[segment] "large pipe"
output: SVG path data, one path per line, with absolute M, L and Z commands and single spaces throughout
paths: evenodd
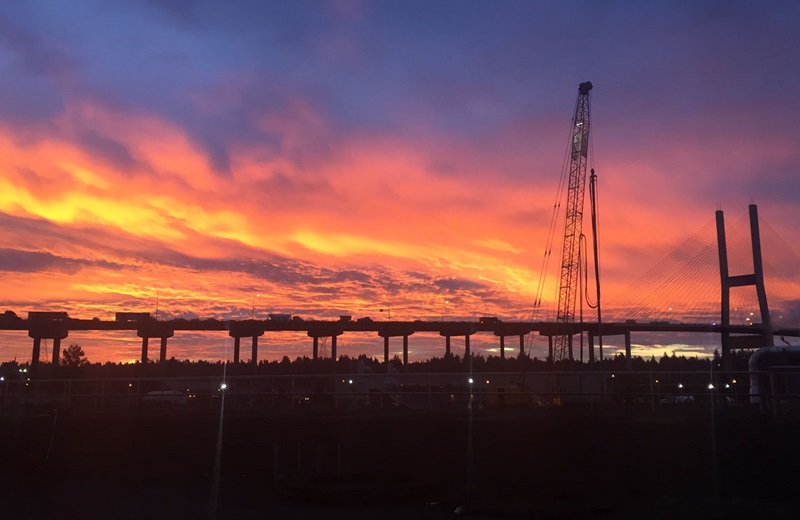
M 750 379 L 750 402 L 753 404 L 761 404 L 762 389 L 759 379 L 760 374 L 768 367 L 759 365 L 764 361 L 765 357 L 771 354 L 780 354 L 784 355 L 791 354 L 800 354 L 800 346 L 793 346 L 768 346 L 760 348 L 751 355 L 748 362 L 748 367 Z

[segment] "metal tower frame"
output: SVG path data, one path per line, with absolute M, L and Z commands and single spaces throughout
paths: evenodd
M 572 123 L 571 145 L 565 226 L 560 277 L 558 311 L 556 321 L 559 326 L 559 332 L 555 339 L 552 361 L 572 359 L 572 341 L 574 330 L 576 299 L 580 269 L 579 260 L 580 241 L 582 233 L 585 185 L 588 161 L 590 122 L 590 97 L 589 93 L 592 88 L 591 82 L 584 82 L 579 85 L 576 105 Z

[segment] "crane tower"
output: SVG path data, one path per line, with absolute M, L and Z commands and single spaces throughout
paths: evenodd
M 582 234 L 582 227 L 585 187 L 588 161 L 590 124 L 590 92 L 592 88 L 592 82 L 582 82 L 578 88 L 578 95 L 574 115 L 572 120 L 571 143 L 569 153 L 569 171 L 565 225 L 562 254 L 557 318 L 558 330 L 553 348 L 553 361 L 572 359 L 572 343 L 575 318 L 576 297 L 578 291 L 580 267 L 580 242 Z

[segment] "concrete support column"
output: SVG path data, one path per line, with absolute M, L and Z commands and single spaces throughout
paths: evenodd
M 319 347 L 319 338 L 315 336 L 312 338 L 313 340 L 312 360 L 316 360 L 318 359 Z
M 251 359 L 250 363 L 254 366 L 258 365 L 257 364 L 258 352 L 258 337 L 259 336 L 255 335 L 252 338 L 252 346 Z
M 727 329 L 730 324 L 730 280 L 728 268 L 728 263 L 726 239 L 724 223 L 724 215 L 721 209 L 715 212 L 718 247 L 718 253 L 720 269 L 721 289 L 721 324 L 722 328 L 721 339 L 721 345 L 722 367 L 725 372 L 732 371 L 732 364 L 730 348 L 730 334 Z
M 319 359 L 320 355 L 319 348 L 319 338 L 331 338 L 331 347 L 330 356 L 334 363 L 334 373 L 335 371 L 335 362 L 338 361 L 337 343 L 337 339 L 339 335 L 343 334 L 345 326 L 341 324 L 349 321 L 349 317 L 342 317 L 339 322 L 319 322 L 308 328 L 307 335 L 313 339 L 313 359 Z
M 752 203 L 749 207 L 752 252 L 753 258 L 755 285 L 762 322 L 765 346 L 774 346 L 774 338 L 764 282 L 760 235 L 758 223 L 757 206 Z
M 414 329 L 406 325 L 396 324 L 383 325 L 378 331 L 379 336 L 383 338 L 384 342 L 384 364 L 388 365 L 390 362 L 390 338 L 395 337 L 402 337 L 403 345 L 402 363 L 407 366 L 408 362 L 408 337 L 415 332 Z
M 471 356 L 470 347 L 470 336 L 468 333 L 465 337 L 465 358 L 467 358 Z
M 531 329 L 521 324 L 505 324 L 497 321 L 493 333 L 500 338 L 500 359 L 506 359 L 506 338 L 517 337 L 519 342 L 519 355 L 523 356 L 525 352 L 525 336 L 532 331 Z
M 160 340 L 160 362 L 165 362 L 167 358 L 167 337 L 161 337 Z
M 53 339 L 53 359 L 54 365 L 57 365 L 60 352 L 60 341 L 68 336 L 68 332 L 62 324 L 56 321 L 42 320 L 34 320 L 31 326 L 28 330 L 28 336 L 33 340 L 33 344 L 30 367 L 32 372 L 37 368 L 40 362 L 41 350 L 41 343 L 43 339 Z
M 548 339 L 548 358 L 550 364 L 554 363 L 553 341 L 553 336 L 549 334 Z
M 589 363 L 593 363 L 594 361 L 594 335 L 592 332 L 588 332 L 588 351 Z
M 234 338 L 234 344 L 233 363 L 241 363 L 241 338 L 252 338 L 250 364 L 255 366 L 258 361 L 258 337 L 264 334 L 265 331 L 262 324 L 254 320 L 249 320 L 238 322 L 230 322 L 229 329 L 229 333 L 230 337 Z
M 625 332 L 625 344 L 626 366 L 626 370 L 632 370 L 631 346 L 631 335 L 629 330 Z
M 141 362 L 142 364 L 146 364 L 148 360 L 148 347 L 149 339 L 146 335 L 142 339 Z
M 445 336 L 446 341 L 445 346 L 445 355 L 450 355 L 451 353 L 451 337 L 449 336 Z
M 41 346 L 41 338 L 36 336 L 33 340 L 33 345 L 31 365 L 31 370 L 35 369 L 39 365 L 39 361 Z
M 148 352 L 149 338 L 161 338 L 159 362 L 165 362 L 167 355 L 167 338 L 172 337 L 174 333 L 173 329 L 169 329 L 164 323 L 156 322 L 147 324 L 137 331 L 137 335 L 142 338 L 142 364 L 146 364 L 148 360 Z
M 59 365 L 60 350 L 61 342 L 61 338 L 56 338 L 53 340 L 52 355 L 52 364 L 54 368 Z
M 240 360 L 240 351 L 241 337 L 235 335 L 234 339 L 233 362 L 236 364 L 238 364 Z

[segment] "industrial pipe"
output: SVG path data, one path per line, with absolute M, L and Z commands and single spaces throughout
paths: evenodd
M 758 404 L 762 403 L 761 396 L 762 391 L 759 376 L 767 367 L 760 366 L 767 355 L 774 354 L 800 354 L 800 346 L 791 346 L 768 346 L 760 348 L 751 355 L 748 362 L 748 367 L 750 378 L 750 400 L 751 404 Z

